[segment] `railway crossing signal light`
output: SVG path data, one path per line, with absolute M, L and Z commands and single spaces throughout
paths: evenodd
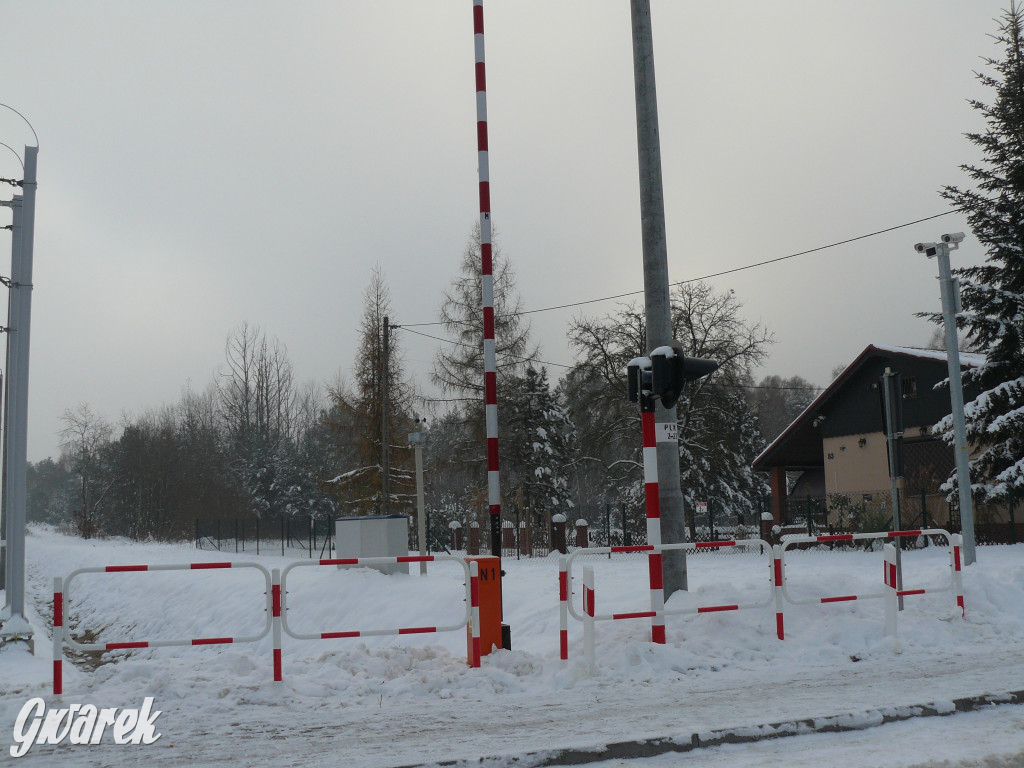
M 717 362 L 705 359 L 685 357 L 681 346 L 677 341 L 671 344 L 657 348 L 651 352 L 649 357 L 636 358 L 627 365 L 629 401 L 642 403 L 641 396 L 660 399 L 664 408 L 670 408 L 675 405 L 686 382 L 696 380 L 711 374 L 719 367 Z

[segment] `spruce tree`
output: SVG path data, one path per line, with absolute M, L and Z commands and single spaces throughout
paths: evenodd
M 509 428 L 504 440 L 505 456 L 516 471 L 510 491 L 522 489 L 523 508 L 538 514 L 547 511 L 569 515 L 574 506 L 570 481 L 575 457 L 575 435 L 572 423 L 566 411 L 550 387 L 546 368 L 529 366 L 510 391 L 507 399 L 506 422 Z
M 965 406 L 969 441 L 980 450 L 971 462 L 972 487 L 982 497 L 1003 497 L 1009 487 L 1024 487 L 1024 42 L 1022 38 L 1024 15 L 1014 1 L 999 21 L 999 31 L 993 37 L 1002 49 L 1002 59 L 984 58 L 992 72 L 977 73 L 978 80 L 993 91 L 992 102 L 971 101 L 972 106 L 985 118 L 986 130 L 965 136 L 982 151 L 982 164 L 960 166 L 976 184 L 974 190 L 947 185 L 940 194 L 966 215 L 971 229 L 987 253 L 984 265 L 959 269 L 963 310 L 958 316 L 958 325 L 965 330 L 969 346 L 985 351 L 986 361 L 981 367 L 965 374 L 965 382 L 982 393 Z M 951 432 L 950 418 L 938 426 Z

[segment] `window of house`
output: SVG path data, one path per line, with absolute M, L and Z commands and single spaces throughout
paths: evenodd
M 902 380 L 902 394 L 904 399 L 917 399 L 918 395 L 917 382 L 916 377 L 904 377 Z

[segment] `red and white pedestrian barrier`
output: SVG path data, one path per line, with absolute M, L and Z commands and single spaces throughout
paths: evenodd
M 755 549 L 771 554 L 774 550 L 762 539 L 743 540 L 704 542 L 688 542 L 676 544 L 608 547 L 579 550 L 559 559 L 560 653 L 560 657 L 563 661 L 568 659 L 568 620 L 570 616 L 583 623 L 585 652 L 592 655 L 593 627 L 595 622 L 650 618 L 664 628 L 664 617 L 762 608 L 769 606 L 776 597 L 774 582 L 770 580 L 770 589 L 763 599 L 743 603 L 711 605 L 666 610 L 662 600 L 659 604 L 652 594 L 652 610 L 604 614 L 595 614 L 596 592 L 592 569 L 584 568 L 583 584 L 584 592 L 583 615 L 576 611 L 571 600 L 572 564 L 579 556 L 646 552 L 659 554 L 663 551 L 717 549 L 735 547 Z M 770 576 L 773 572 L 775 560 L 771 557 L 768 564 Z
M 53 688 L 56 695 L 62 694 L 63 683 L 62 666 L 64 645 L 79 651 L 103 651 L 160 647 L 250 643 L 260 641 L 271 632 L 273 653 L 273 678 L 275 682 L 282 682 L 282 637 L 284 633 L 296 639 L 318 639 L 396 635 L 457 631 L 467 626 L 471 627 L 470 666 L 479 668 L 481 655 L 478 563 L 446 555 L 346 559 L 328 559 L 295 562 L 282 569 L 268 570 L 260 564 L 248 562 L 230 562 L 154 565 L 127 565 L 76 569 L 67 578 L 55 577 L 53 600 Z M 64 620 L 70 601 L 69 592 L 72 581 L 80 575 L 88 573 L 113 573 L 161 571 L 239 569 L 254 568 L 264 576 L 266 624 L 258 634 L 246 636 L 118 641 L 89 644 L 79 643 L 72 638 Z M 295 567 L 332 565 L 337 566 L 370 566 L 439 561 L 451 561 L 459 564 L 466 574 L 466 611 L 461 621 L 447 626 L 411 627 L 302 634 L 291 631 L 287 624 L 286 578 Z
M 954 596 L 958 607 L 964 616 L 964 605 L 961 561 L 962 537 L 958 534 L 951 534 L 942 529 L 922 529 L 915 530 L 812 536 L 791 536 L 776 548 L 775 584 L 778 594 L 791 604 L 821 604 L 885 598 L 894 592 L 896 599 L 906 596 L 951 592 Z M 810 543 L 832 543 L 865 540 L 894 539 L 923 536 L 938 535 L 945 537 L 949 547 L 950 567 L 950 582 L 944 586 L 931 588 L 901 589 L 897 587 L 896 567 L 894 559 L 891 586 L 889 568 L 887 563 L 883 591 L 812 597 L 795 597 L 790 594 L 785 583 L 786 551 L 794 545 Z M 784 639 L 781 599 L 777 599 L 777 604 L 780 639 Z
M 71 649 L 79 651 L 103 651 L 180 646 L 192 646 L 251 643 L 260 641 L 270 632 L 273 620 L 271 603 L 272 581 L 270 572 L 261 564 L 249 562 L 216 562 L 206 563 L 147 565 L 125 565 L 81 568 L 74 571 L 65 578 L 56 577 L 54 581 L 53 615 L 53 681 L 55 694 L 62 694 L 62 651 L 65 644 Z M 70 634 L 64 621 L 70 601 L 70 588 L 74 579 L 82 574 L 198 570 L 246 569 L 255 569 L 264 576 L 266 587 L 266 623 L 258 634 L 247 636 L 209 637 L 121 641 L 87 644 L 77 642 Z
M 367 558 L 334 558 L 317 560 L 297 561 L 290 564 L 281 571 L 279 587 L 280 603 L 279 616 L 274 617 L 285 634 L 297 640 L 311 640 L 402 635 L 458 631 L 467 626 L 471 626 L 472 652 L 469 666 L 480 667 L 480 633 L 478 563 L 449 555 L 426 556 L 375 557 Z M 287 577 L 295 568 L 326 566 L 368 567 L 406 563 L 447 562 L 459 563 L 465 573 L 465 613 L 460 621 L 445 626 L 417 626 L 363 630 L 355 629 L 314 633 L 301 633 L 293 631 L 288 625 Z M 275 664 L 275 681 L 280 682 L 280 669 Z

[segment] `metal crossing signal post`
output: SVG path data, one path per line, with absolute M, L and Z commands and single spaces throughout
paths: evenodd
M 892 489 L 892 530 L 902 531 L 900 495 L 900 486 L 903 475 L 903 422 L 902 399 L 902 375 L 887 368 L 880 382 L 882 390 L 884 431 L 886 435 L 888 448 L 888 463 Z M 895 587 L 897 591 L 903 588 L 901 553 L 901 543 L 897 538 L 895 549 Z M 903 597 L 898 595 L 898 609 L 903 610 Z
M 642 423 L 643 458 L 648 545 L 661 546 L 661 519 L 657 446 L 658 442 L 677 444 L 677 425 L 673 423 L 657 424 L 655 418 L 656 403 L 659 399 L 665 408 L 673 408 L 685 383 L 708 375 L 718 368 L 717 362 L 683 357 L 681 346 L 677 342 L 652 350 L 650 357 L 635 358 L 627 367 L 629 401 L 639 403 Z M 662 552 L 653 550 L 648 556 L 652 619 L 652 642 L 662 644 L 666 642 L 664 620 L 664 578 Z

